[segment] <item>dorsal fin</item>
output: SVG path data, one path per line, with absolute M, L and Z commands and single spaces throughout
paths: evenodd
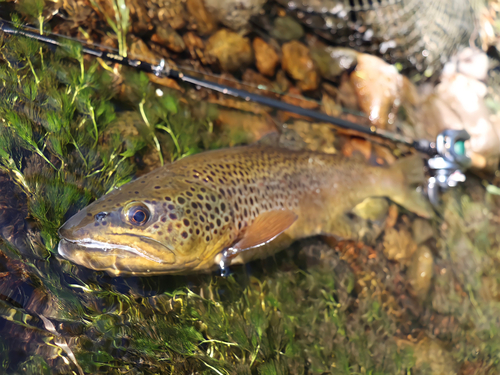
M 242 238 L 230 248 L 231 252 L 235 254 L 235 253 L 253 248 L 264 245 L 272 240 L 289 228 L 297 219 L 298 217 L 293 211 L 286 209 L 282 210 L 274 210 L 265 212 L 259 215 L 251 225 L 247 227 Z

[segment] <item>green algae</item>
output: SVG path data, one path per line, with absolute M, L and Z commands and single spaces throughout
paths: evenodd
M 209 109 L 201 118 L 173 92 L 151 84 L 144 74 L 123 69 L 123 84 L 96 62 L 84 60 L 75 44 L 53 53 L 26 39 L 5 39 L 0 49 L 0 96 L 0 148 L 1 168 L 27 197 L 27 217 L 34 222 L 34 229 L 16 234 L 27 237 L 28 249 L 19 249 L 6 239 L 0 240 L 0 333 L 16 340 L 0 340 L 0 367 L 4 373 L 181 374 L 439 374 L 454 368 L 473 369 L 466 373 L 496 373 L 500 368 L 497 318 L 500 310 L 498 266 L 499 237 L 493 218 L 498 218 L 500 201 L 472 183 L 445 196 L 439 237 L 429 242 L 437 256 L 433 287 L 423 305 L 412 297 L 403 266 L 385 259 L 379 244 L 373 248 L 346 243 L 333 248 L 316 239 L 299 242 L 276 257 L 234 269 L 232 276 L 203 275 L 184 277 L 121 278 L 113 279 L 102 273 L 85 270 L 55 256 L 57 229 L 69 215 L 108 191 L 131 180 L 144 167 L 161 164 L 207 148 L 222 147 L 221 140 L 214 137 Z M 428 353 L 430 346 L 418 347 L 422 335 L 440 342 L 448 362 L 436 362 Z

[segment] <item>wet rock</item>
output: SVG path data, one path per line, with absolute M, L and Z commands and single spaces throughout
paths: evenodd
M 228 132 L 231 146 L 237 144 L 254 142 L 271 133 L 278 133 L 275 125 L 271 118 L 267 115 L 258 115 L 231 110 L 221 109 L 216 121 L 223 131 Z
M 253 51 L 249 39 L 226 29 L 221 29 L 209 38 L 206 47 L 206 52 L 211 58 L 213 62 L 218 62 L 223 70 L 232 72 L 252 63 L 254 58 Z
M 151 38 L 151 40 L 156 43 L 160 44 L 175 52 L 179 53 L 185 50 L 186 46 L 184 41 L 182 37 L 173 29 L 168 26 L 161 26 L 157 28 L 156 32 Z
M 399 96 L 403 83 L 402 77 L 394 66 L 388 64 L 379 58 L 371 55 L 363 54 L 358 54 L 358 63 L 355 70 L 350 77 L 359 102 L 359 106 L 364 113 L 368 116 L 372 124 L 383 129 L 391 129 L 394 122 L 396 112 L 400 102 Z
M 427 246 L 419 246 L 413 255 L 407 272 L 408 280 L 413 289 L 414 292 L 419 300 L 422 301 L 426 298 L 429 290 L 431 286 L 431 282 L 433 274 L 434 261 L 432 253 Z
M 317 151 L 324 153 L 331 154 L 336 153 L 335 144 L 336 137 L 331 125 L 323 123 L 312 123 L 307 121 L 297 120 L 290 124 L 286 124 L 286 128 L 295 132 L 304 142 L 308 150 Z
M 194 20 L 194 26 L 199 34 L 204 35 L 208 35 L 212 33 L 216 30 L 217 26 L 217 22 L 215 18 L 208 12 L 203 1 L 204 0 L 186 0 L 186 6 L 187 10 Z
M 282 41 L 289 41 L 299 39 L 304 35 L 304 29 L 296 20 L 289 16 L 275 18 L 274 22 L 274 26 L 271 32 L 271 34 L 273 37 Z
M 296 41 L 292 41 L 283 45 L 282 50 L 283 55 L 282 62 L 282 67 L 291 77 L 297 81 L 297 86 L 303 91 L 315 90 L 319 84 L 319 76 L 316 70 L 314 62 L 310 57 L 309 50 L 304 44 Z
M 418 244 L 422 243 L 433 237 L 434 231 L 431 225 L 428 220 L 422 219 L 417 217 L 413 222 L 411 227 L 414 241 Z
M 383 252 L 386 257 L 390 260 L 399 261 L 397 262 L 407 263 L 417 248 L 416 244 L 413 240 L 410 233 L 406 229 L 402 228 L 398 230 L 394 228 L 388 228 L 385 232 L 383 243 Z
M 456 364 L 450 352 L 446 350 L 441 342 L 435 339 L 432 340 L 426 336 L 416 343 L 405 340 L 397 340 L 399 348 L 400 347 L 413 349 L 413 356 L 415 360 L 415 368 L 423 373 L 430 375 L 457 375 Z
M 66 12 L 68 14 L 68 18 L 73 24 L 75 26 L 88 20 L 92 12 L 92 8 L 89 6 L 85 0 L 67 0 L 62 3 L 62 7 Z
M 321 104 L 321 108 L 322 112 L 323 112 L 330 116 L 337 117 L 341 115 L 342 111 L 342 106 L 337 103 L 336 103 L 334 99 L 327 94 L 323 93 Z
M 278 55 L 276 51 L 267 43 L 261 38 L 258 37 L 253 40 L 253 48 L 255 52 L 256 65 L 258 70 L 262 74 L 270 77 L 274 76 L 276 68 L 280 60 Z
M 370 220 L 375 221 L 383 219 L 387 216 L 388 212 L 389 206 L 387 199 L 383 198 L 367 198 L 362 202 L 355 206 L 355 207 L 352 211 L 357 215 L 362 218 L 366 220 Z
M 206 7 L 221 23 L 235 31 L 242 31 L 248 28 L 248 22 L 251 17 L 259 13 L 259 12 L 266 0 L 205 0 Z
M 351 81 L 347 75 L 341 76 L 340 85 L 338 89 L 336 88 L 327 92 L 334 94 L 340 104 L 347 109 L 357 111 L 360 109 L 356 92 L 355 88 Z M 323 84 L 323 88 L 327 89 L 329 88 L 333 88 L 333 86 L 327 84 Z
M 159 20 L 158 25 L 161 26 L 167 25 L 175 30 L 179 30 L 186 26 L 188 14 L 184 6 L 185 0 L 146 0 L 146 5 L 148 8 L 148 13 L 151 18 Z
M 183 40 L 186 46 L 190 53 L 192 59 L 199 59 L 203 64 L 207 64 L 203 51 L 205 46 L 203 40 L 193 32 L 188 32 L 183 35 Z
M 457 73 L 450 75 L 442 75 L 441 83 L 436 86 L 432 93 L 424 99 L 420 109 L 416 114 L 415 130 L 418 137 L 435 140 L 437 135 L 445 129 L 465 129 L 470 134 L 471 138 L 467 146 L 476 167 L 494 170 L 497 166 L 500 155 L 500 120 L 491 116 L 490 112 L 486 105 L 485 98 L 487 91 L 487 86 L 482 82 L 461 73 Z
M 276 75 L 275 81 L 278 87 L 280 92 L 283 93 L 287 92 L 291 86 L 291 82 L 290 81 L 287 77 L 285 72 L 283 70 L 279 69 Z
M 337 81 L 341 74 L 354 68 L 357 63 L 358 52 L 348 48 L 322 47 L 311 48 L 311 56 L 318 68 L 320 74 L 323 78 L 328 80 Z

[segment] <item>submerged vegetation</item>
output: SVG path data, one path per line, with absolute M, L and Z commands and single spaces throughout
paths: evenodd
M 465 186 L 446 193 L 437 221 L 425 224 L 391 206 L 391 214 L 378 241 L 369 245 L 350 242 L 328 243 L 318 238 L 301 241 L 272 258 L 233 268 L 232 276 L 204 275 L 113 279 L 101 272 L 90 272 L 56 256 L 57 230 L 64 220 L 99 196 L 160 165 L 205 149 L 224 146 L 235 141 L 214 133 L 212 123 L 218 109 L 205 102 L 192 103 L 177 92 L 151 83 L 147 75 L 123 68 L 110 68 L 98 60 L 84 59 L 78 46 L 70 43 L 54 51 L 24 38 L 3 38 L 0 49 L 0 326 L 0 352 L 0 372 L 8 374 L 241 374 L 266 375 L 297 374 L 494 374 L 500 371 L 500 341 L 498 337 L 500 305 L 500 279 L 498 272 L 500 241 L 496 228 L 500 219 L 499 197 L 485 191 L 473 176 Z M 44 19 L 39 7 L 33 6 L 33 16 L 43 30 Z M 411 266 L 421 257 L 432 260 L 425 270 Z M 114 24 L 124 45 L 124 25 Z

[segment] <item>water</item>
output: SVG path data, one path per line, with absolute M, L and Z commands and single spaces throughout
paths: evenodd
M 159 374 L 494 374 L 499 372 L 498 318 L 500 310 L 498 267 L 500 202 L 493 187 L 499 180 L 485 175 L 492 184 L 486 192 L 483 179 L 470 174 L 466 183 L 445 193 L 435 218 L 427 222 L 383 199 L 358 208 L 355 214 L 367 217 L 361 230 L 374 234 L 372 241 L 361 243 L 317 237 L 300 241 L 272 257 L 233 268 L 225 279 L 216 273 L 200 275 L 114 278 L 73 265 L 57 256 L 57 228 L 72 214 L 106 192 L 164 163 L 204 150 L 251 142 L 276 129 L 284 130 L 289 147 L 308 147 L 316 150 L 391 160 L 398 147 L 367 142 L 324 125 L 269 112 L 263 108 L 183 87 L 183 92 L 149 84 L 148 77 L 130 69 L 122 69 L 119 76 L 108 74 L 94 59 L 83 60 L 78 51 L 54 52 L 26 40 L 10 38 L 1 45 L 0 74 L 4 83 L 0 91 L 0 169 L 0 373 L 18 374 Z M 92 20 L 102 29 L 109 28 L 101 18 L 83 12 L 71 14 L 75 19 Z M 51 20 L 45 22 L 62 32 L 77 33 L 56 16 Z M 269 79 L 281 89 L 296 80 L 275 75 Z M 321 100 L 323 87 L 301 94 Z M 187 53 L 178 56 L 169 51 L 170 58 L 188 59 Z M 342 83 L 321 79 L 337 89 Z M 78 21 L 94 32 L 89 21 Z M 178 33 L 185 35 L 189 19 Z M 235 78 L 243 78 L 244 71 L 234 73 Z M 262 35 L 261 28 L 250 35 Z

